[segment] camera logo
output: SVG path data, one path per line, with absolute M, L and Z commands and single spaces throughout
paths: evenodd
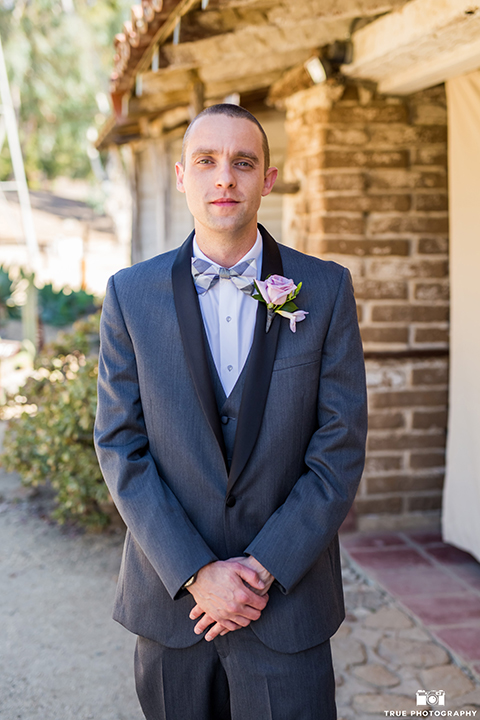
M 416 706 L 428 706 L 432 707 L 445 705 L 445 692 L 442 690 L 432 691 L 418 690 L 416 694 Z

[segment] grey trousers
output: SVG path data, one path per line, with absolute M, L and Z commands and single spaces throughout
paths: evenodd
M 142 637 L 138 637 L 135 655 L 135 678 L 137 692 L 146 720 L 336 720 L 335 685 L 329 641 L 303 652 L 288 654 L 273 651 L 260 642 L 250 627 L 232 632 L 209 643 L 203 640 L 191 647 L 183 649 L 168 648 Z

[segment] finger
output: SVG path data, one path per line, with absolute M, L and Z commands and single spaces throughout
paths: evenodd
M 211 627 L 205 636 L 205 641 L 210 642 L 216 637 L 220 635 L 224 635 L 230 631 L 222 626 L 220 623 L 216 623 L 213 627 Z
M 265 583 L 261 580 L 256 572 L 252 569 L 241 563 L 236 563 L 235 572 L 241 577 L 243 581 L 247 582 L 251 587 L 262 591 L 265 587 Z
M 211 625 L 216 621 L 208 615 L 206 613 L 196 624 L 194 628 L 194 632 L 198 635 L 202 633 Z
M 200 607 L 199 605 L 195 605 L 193 609 L 191 611 L 189 615 L 190 619 L 196 619 L 200 617 L 203 613 L 204 612 Z

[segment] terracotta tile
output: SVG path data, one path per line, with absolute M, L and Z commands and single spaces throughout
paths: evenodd
M 439 630 L 435 630 L 434 634 L 452 650 L 457 653 L 462 657 L 468 660 L 480 660 L 480 625 L 475 627 L 461 628 L 447 628 Z
M 341 541 L 346 548 L 371 548 L 380 549 L 393 546 L 405 546 L 406 544 L 404 540 L 397 533 L 376 533 L 362 534 L 364 533 L 347 536 L 342 536 Z
M 440 568 L 419 565 L 401 568 L 394 570 L 380 569 L 373 573 L 378 581 L 383 584 L 388 591 L 404 600 L 410 596 L 420 596 L 433 597 L 437 594 L 449 592 L 459 594 L 465 593 L 465 587 L 460 581 L 456 582 L 448 573 Z
M 448 567 L 453 573 L 470 586 L 473 590 L 480 591 L 480 564 L 476 562 L 474 563 L 464 563 L 457 565 L 452 565 Z
M 473 620 L 480 621 L 480 597 L 471 594 L 467 591 L 460 595 L 432 595 L 421 597 L 415 597 L 411 596 L 402 598 L 402 602 L 413 612 L 418 616 L 423 623 L 429 626 L 450 625 L 464 625 Z
M 475 664 L 471 666 L 473 670 L 480 678 L 480 664 Z
M 374 570 L 381 569 L 398 569 L 411 566 L 422 566 L 429 567 L 430 565 L 427 559 L 414 549 L 405 547 L 406 548 L 397 548 L 375 549 L 371 550 L 365 549 L 349 548 L 349 552 L 354 560 L 364 567 Z
M 450 545 L 445 545 L 442 547 L 426 547 L 424 550 L 438 561 L 447 564 L 458 564 L 469 563 L 478 564 L 476 560 L 470 554 Z
M 404 532 L 403 534 L 407 535 L 409 539 L 416 543 L 420 545 L 443 544 L 442 536 L 440 532 L 428 531 L 411 531 L 409 532 Z

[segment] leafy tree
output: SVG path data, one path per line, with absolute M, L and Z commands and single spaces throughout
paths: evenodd
M 106 118 L 99 110 L 96 98 L 99 92 L 108 93 L 108 78 L 112 67 L 114 34 L 119 32 L 132 1 L 126 0 L 0 0 L 0 29 L 14 101 L 18 109 L 20 135 L 27 175 L 29 182 L 62 174 L 74 177 L 86 176 L 91 172 L 86 150 L 86 132 L 89 126 L 95 123 L 100 126 Z M 0 180 L 9 178 L 12 170 L 6 143 L 0 154 Z

